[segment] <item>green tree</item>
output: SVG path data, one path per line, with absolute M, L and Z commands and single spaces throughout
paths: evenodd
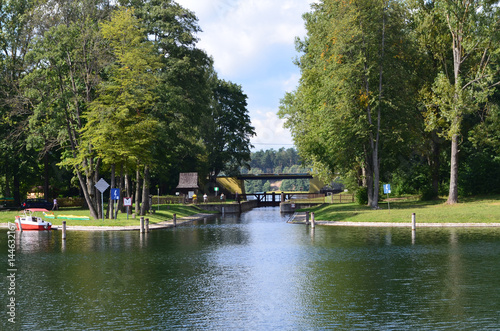
M 251 125 L 246 102 L 247 97 L 243 92 L 241 86 L 215 78 L 216 82 L 214 89 L 214 101 L 211 114 L 207 120 L 207 125 L 203 134 L 205 144 L 208 154 L 208 161 L 210 172 L 211 181 L 214 182 L 219 173 L 223 171 L 227 174 L 232 174 L 239 173 L 239 169 L 243 166 L 248 166 L 250 159 L 250 138 L 255 135 L 254 129 Z
M 107 60 L 103 52 L 105 48 L 98 31 L 98 22 L 107 15 L 107 1 L 88 0 L 79 2 L 64 2 L 56 4 L 49 1 L 46 6 L 54 5 L 58 10 L 47 13 L 44 6 L 37 7 L 38 15 L 44 18 L 45 24 L 38 37 L 32 44 L 32 50 L 29 54 L 29 70 L 22 82 L 23 93 L 31 113 L 29 117 L 30 144 L 39 144 L 43 141 L 53 141 L 52 146 L 59 146 L 63 148 L 63 158 L 61 165 L 70 167 L 77 177 L 92 217 L 97 218 L 100 202 L 94 184 L 98 178 L 101 161 L 92 151 L 92 146 L 85 145 L 81 138 L 80 132 L 84 125 L 83 116 L 87 107 L 95 98 L 95 88 L 101 80 L 100 73 Z M 81 149 L 89 152 L 85 158 L 75 158 Z
M 405 10 L 400 3 L 374 0 L 363 0 L 346 2 L 325 0 L 313 6 L 313 12 L 304 15 L 308 35 L 305 41 L 297 41 L 297 48 L 303 54 L 297 62 L 302 74 L 298 89 L 293 93 L 286 94 L 282 100 L 279 115 L 286 120 L 286 126 L 290 128 L 301 157 L 312 163 L 317 171 L 327 180 L 337 173 L 347 174 L 351 172 L 360 173 L 362 168 L 364 183 L 368 192 L 368 204 L 373 208 L 378 208 L 381 157 L 397 146 L 408 132 L 408 117 L 413 106 L 404 82 L 411 76 L 411 68 L 407 66 L 405 49 L 410 45 L 405 38 Z
M 452 59 L 452 70 L 443 70 L 436 77 L 429 98 L 426 118 L 428 129 L 434 129 L 439 128 L 443 136 L 451 141 L 450 174 L 449 190 L 447 203 L 453 204 L 458 202 L 458 195 L 459 143 L 464 116 L 483 108 L 488 102 L 488 98 L 500 82 L 494 80 L 498 73 L 499 68 L 496 62 L 499 54 L 499 10 L 498 5 L 493 1 L 469 0 L 463 1 L 444 0 L 433 2 L 435 11 L 447 25 L 450 38 L 449 48 Z

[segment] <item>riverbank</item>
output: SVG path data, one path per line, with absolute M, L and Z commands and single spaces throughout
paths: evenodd
M 500 225 L 500 196 L 464 198 L 459 204 L 448 205 L 444 199 L 423 202 L 413 199 L 380 202 L 378 211 L 354 203 L 344 204 L 324 204 L 298 211 L 304 214 L 297 214 L 293 223 L 305 223 L 305 212 L 314 212 L 316 224 L 352 226 L 411 226 L 412 215 L 415 214 L 417 226 L 458 226 L 465 227 L 469 226 L 481 227 L 488 226 L 492 227 Z
M 149 224 L 149 231 L 154 230 L 170 228 L 177 226 L 184 225 L 192 222 L 211 218 L 217 216 L 217 214 L 207 213 L 200 213 L 194 215 L 181 217 L 176 219 L 176 224 L 174 225 L 173 219 Z M 77 225 L 67 225 L 66 228 L 67 231 L 140 231 L 140 224 L 137 225 L 114 226 Z M 62 230 L 62 225 L 54 225 L 51 230 Z M 8 228 L 9 223 L 0 223 L 0 228 Z M 141 222 L 138 218 L 136 222 Z
M 315 220 L 315 225 L 336 226 L 366 227 L 412 227 L 411 219 L 409 222 L 360 222 L 338 221 L 327 221 Z M 473 223 L 420 223 L 416 222 L 416 227 L 484 227 L 500 227 L 500 223 L 479 223 L 481 222 Z M 293 218 L 286 223 L 295 224 L 306 224 L 306 212 L 296 213 Z M 309 225 L 311 222 L 311 217 L 309 217 Z

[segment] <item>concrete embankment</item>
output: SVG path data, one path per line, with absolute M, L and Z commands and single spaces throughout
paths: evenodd
M 67 225 L 66 228 L 67 231 L 140 231 L 140 225 L 126 226 L 77 226 Z M 190 216 L 182 217 L 176 219 L 176 226 L 177 226 L 200 220 L 213 218 L 217 216 L 217 214 L 212 214 L 201 213 Z M 151 222 L 149 225 L 149 231 L 153 230 L 169 228 L 174 227 L 173 220 L 164 221 L 152 224 Z M 4 228 L 8 228 L 9 224 L 7 223 L 0 223 L 0 227 Z M 54 230 L 61 230 L 62 226 L 58 225 L 51 228 Z
M 338 226 L 365 227 L 411 227 L 413 223 L 409 222 L 402 222 L 398 223 L 388 222 L 358 222 L 336 221 L 329 221 L 315 220 L 315 225 Z M 480 227 L 500 227 L 500 223 L 422 223 L 424 222 L 418 223 L 417 221 L 416 227 Z M 288 222 L 294 224 L 306 224 L 306 212 L 301 212 L 294 215 Z

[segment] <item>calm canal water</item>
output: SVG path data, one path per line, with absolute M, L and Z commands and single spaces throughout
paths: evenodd
M 0 329 L 47 330 L 156 330 L 175 329 L 198 330 L 237 330 L 416 329 L 422 330 L 453 329 L 499 329 L 500 322 L 500 229 L 419 229 L 413 239 L 409 228 L 367 228 L 317 227 L 313 230 L 302 225 L 287 224 L 277 208 L 260 208 L 238 216 L 228 216 L 171 229 L 154 231 L 142 236 L 137 232 L 68 232 L 67 243 L 62 243 L 60 232 L 46 233 L 25 232 L 18 237 L 16 261 L 16 325 L 9 323 L 4 312 Z M 3 229 L 0 240 L 3 265 L 7 265 L 7 233 Z M 8 283 L 4 275 L 0 295 L 4 309 L 10 297 L 7 293 Z

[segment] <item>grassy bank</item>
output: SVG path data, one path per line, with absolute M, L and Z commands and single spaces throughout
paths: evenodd
M 200 213 L 210 213 L 210 212 L 205 211 L 194 205 L 174 204 L 170 204 L 168 205 L 160 205 L 160 211 L 156 210 L 157 206 L 155 206 L 155 213 L 146 216 L 152 224 L 172 219 L 174 212 L 178 218 L 193 215 Z M 140 217 L 132 218 L 131 213 L 127 220 L 127 214 L 119 212 L 117 219 L 93 220 L 66 220 L 66 225 L 81 226 L 120 226 L 139 225 Z M 81 208 L 61 208 L 60 210 L 54 211 L 55 216 L 62 215 L 68 215 L 89 216 L 89 211 Z M 23 211 L 2 211 L 0 214 L 0 223 L 14 222 L 16 215 L 22 215 Z M 63 219 L 53 219 L 43 218 L 55 225 L 62 225 Z M 41 213 L 38 214 L 43 217 Z
M 422 202 L 410 199 L 389 201 L 389 207 L 386 201 L 379 203 L 381 210 L 373 210 L 365 206 L 361 206 L 355 203 L 343 204 L 324 204 L 315 208 L 303 209 L 315 213 L 315 220 L 334 221 L 363 222 L 410 222 L 412 213 L 415 213 L 417 222 L 422 223 L 500 223 L 500 196 L 489 196 L 485 197 L 464 198 L 460 200 L 460 203 L 453 205 L 447 205 L 445 199 Z

